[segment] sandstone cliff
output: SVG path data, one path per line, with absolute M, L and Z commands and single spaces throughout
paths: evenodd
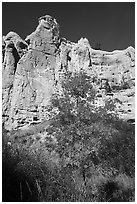
M 3 59 L 3 72 L 2 70 L 3 78 L 3 124 L 5 128 L 9 130 L 28 126 L 31 124 L 41 123 L 44 119 L 49 118 L 46 109 L 52 94 L 62 89 L 60 83 L 64 78 L 66 71 L 77 72 L 84 70 L 93 78 L 93 82 L 98 86 L 97 104 L 102 104 L 105 97 L 117 98 L 121 102 L 117 104 L 120 117 L 127 119 L 134 119 L 135 107 L 134 94 L 135 96 L 135 51 L 133 47 L 128 47 L 127 49 L 110 52 L 92 49 L 87 39 L 83 38 L 78 41 L 78 43 L 74 43 L 60 37 L 59 30 L 59 26 L 56 20 L 48 15 L 39 18 L 39 23 L 35 31 L 23 40 L 16 33 L 12 32 L 3 37 L 2 49 Z

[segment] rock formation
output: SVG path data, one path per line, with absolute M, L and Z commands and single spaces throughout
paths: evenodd
M 98 100 L 100 104 L 103 101 L 105 97 L 115 98 L 121 101 L 120 106 L 118 102 L 118 108 L 120 116 L 126 119 L 134 119 L 134 112 L 135 103 L 134 99 L 135 89 L 135 51 L 133 47 L 129 47 L 125 50 L 109 52 L 92 49 L 87 39 L 80 39 L 77 44 L 60 37 L 59 30 L 59 26 L 56 20 L 50 16 L 46 15 L 38 19 L 39 23 L 35 31 L 23 40 L 16 33 L 12 32 L 3 37 L 2 49 L 3 59 L 3 69 L 2 73 L 3 83 L 2 82 L 3 90 L 3 124 L 5 128 L 10 130 L 28 126 L 31 124 L 36 124 L 41 122 L 48 117 L 46 108 L 53 93 L 61 89 L 60 82 L 64 78 L 64 74 L 68 71 L 75 72 L 79 72 L 80 70 L 84 70 L 91 76 L 98 86 Z

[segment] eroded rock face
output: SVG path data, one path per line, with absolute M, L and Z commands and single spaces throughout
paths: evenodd
M 133 47 L 128 47 L 127 49 L 120 51 L 107 52 L 101 51 L 96 51 L 92 49 L 91 48 L 92 67 L 93 75 L 97 78 L 100 83 L 99 87 L 100 91 L 102 94 L 102 98 L 98 100 L 104 100 L 104 97 L 108 98 L 117 99 L 121 101 L 117 105 L 119 116 L 127 120 L 136 118 L 135 117 L 135 51 Z M 103 92 L 105 88 L 105 97 L 102 92 L 102 90 Z
M 113 92 L 113 97 L 117 98 L 123 102 L 119 108 L 120 109 L 128 111 L 123 113 L 122 117 L 126 115 L 134 117 L 134 94 L 135 60 L 135 52 L 134 48 L 130 47 L 122 51 L 117 51 L 109 52 L 92 49 L 87 39 L 81 39 L 76 43 L 70 42 L 63 38 L 60 38 L 59 31 L 59 26 L 56 20 L 50 16 L 47 15 L 40 18 L 38 26 L 33 33 L 26 37 L 25 41 L 20 38 L 16 33 L 12 32 L 3 37 L 2 51 L 3 53 L 3 123 L 6 129 L 14 129 L 28 126 L 31 124 L 37 124 L 48 118 L 46 108 L 53 93 L 57 91 L 61 91 L 61 80 L 64 80 L 65 73 L 68 71 L 75 72 L 79 72 L 80 70 L 84 70 L 93 77 L 93 83 L 96 83 L 101 97 L 97 97 L 100 104 L 101 104 L 105 97 L 112 97 Z M 132 107 L 130 112 L 128 107 Z M 130 93 L 133 96 L 129 96 Z
M 23 126 L 35 121 L 35 123 L 41 122 L 42 119 L 46 117 L 44 111 L 45 108 L 54 90 L 55 76 L 56 59 L 56 55 L 58 50 L 59 36 L 59 31 L 57 22 L 52 17 L 48 16 L 44 16 L 39 19 L 39 24 L 35 31 L 30 35 L 26 38 L 25 42 L 27 45 L 27 51 L 23 55 L 18 62 L 17 67 L 12 63 L 13 67 L 10 65 L 9 75 L 12 76 L 12 69 L 15 68 L 16 67 L 16 71 L 13 76 L 12 83 L 13 87 L 12 94 L 10 102 L 10 108 L 8 109 L 9 115 L 8 121 L 4 124 L 9 128 L 14 128 Z M 12 39 L 13 45 L 18 44 Z M 17 59 L 13 56 L 13 60 Z M 6 39 L 9 38 L 7 34 Z M 5 77 L 2 78 L 5 80 Z M 17 48 L 17 52 L 19 52 Z
M 39 24 L 35 31 L 33 33 L 26 37 L 25 41 L 28 43 L 29 47 L 29 49 L 34 49 L 44 53 L 47 54 L 55 55 L 55 54 L 57 50 L 57 46 L 59 42 L 59 26 L 55 19 L 48 15 L 47 15 L 40 18 L 39 19 Z
M 3 120 L 4 122 L 9 119 L 9 111 L 11 107 L 11 103 L 13 87 L 14 80 L 17 66 L 17 64 L 20 58 L 24 53 L 27 49 L 27 45 L 15 32 L 11 32 L 6 35 L 8 36 L 3 36 L 3 40 L 2 49 L 3 57 L 2 76 L 2 93 L 3 111 Z M 21 46 L 22 45 L 24 46 Z

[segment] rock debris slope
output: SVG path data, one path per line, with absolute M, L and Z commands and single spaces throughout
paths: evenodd
M 52 94 L 61 89 L 60 83 L 64 78 L 64 76 L 67 71 L 76 72 L 82 70 L 86 71 L 88 75 L 92 76 L 93 80 L 98 84 L 98 91 L 97 100 L 99 104 L 103 103 L 104 98 L 110 97 L 120 100 L 120 104 L 118 104 L 118 111 L 121 118 L 134 121 L 135 103 L 134 99 L 135 91 L 135 51 L 133 47 L 129 47 L 125 50 L 109 52 L 92 49 L 87 39 L 81 38 L 76 44 L 60 37 L 59 30 L 59 25 L 55 19 L 48 15 L 38 18 L 39 23 L 35 31 L 24 39 L 23 41 L 20 36 L 14 32 L 10 32 L 5 36 L 3 36 L 2 43 L 3 65 L 2 75 L 3 81 L 2 85 L 3 113 L 3 124 L 5 128 L 10 130 L 28 126 L 31 124 L 36 124 L 41 122 L 48 117 L 46 109 Z

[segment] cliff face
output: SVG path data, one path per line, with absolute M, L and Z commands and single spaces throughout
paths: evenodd
M 81 70 L 85 70 L 94 80 L 98 86 L 98 101 L 100 105 L 106 97 L 111 97 L 119 99 L 122 103 L 118 107 L 120 116 L 126 119 L 134 119 L 134 115 L 135 71 L 135 50 L 131 47 L 121 51 L 105 52 L 107 51 L 96 50 L 92 49 L 87 39 L 80 39 L 77 44 L 70 42 L 63 38 L 60 38 L 59 31 L 59 26 L 55 19 L 47 15 L 40 18 L 38 26 L 35 31 L 24 39 L 23 41 L 16 33 L 12 32 L 3 37 L 2 51 L 3 55 L 3 96 L 3 123 L 6 129 L 13 129 L 27 126 L 41 122 L 48 117 L 46 110 L 46 108 L 53 93 L 61 90 L 60 81 L 64 79 L 64 75 L 67 71 L 78 72 Z

